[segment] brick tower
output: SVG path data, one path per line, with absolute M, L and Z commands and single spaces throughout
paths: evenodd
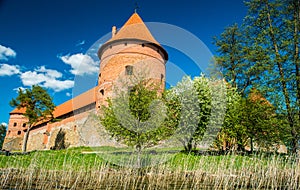
M 118 32 L 115 26 L 112 27 L 112 38 L 101 46 L 98 52 L 98 56 L 100 60 L 100 68 L 98 80 L 96 107 L 97 109 L 106 104 L 106 99 L 112 96 L 113 89 L 117 79 L 121 77 L 130 77 L 127 75 L 134 75 L 138 72 L 142 71 L 146 78 L 152 80 L 161 82 L 160 83 L 161 92 L 165 87 L 165 64 L 168 59 L 168 55 L 164 48 L 156 41 L 143 21 L 137 13 L 134 13 L 122 27 Z

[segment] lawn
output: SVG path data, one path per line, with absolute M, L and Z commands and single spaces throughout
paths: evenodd
M 176 149 L 148 149 L 140 156 L 141 168 L 137 168 L 137 154 L 129 148 L 97 147 L 98 148 L 79 147 L 65 150 L 54 151 L 52 150 L 33 152 L 27 155 L 0 156 L 0 185 L 8 189 L 192 189 L 207 188 L 214 189 L 218 188 L 227 189 L 239 188 L 262 189 L 271 188 L 300 189 L 300 166 L 299 161 L 295 157 L 284 155 L 250 155 L 246 156 L 236 155 L 232 153 L 227 155 L 211 156 L 188 154 L 181 153 Z

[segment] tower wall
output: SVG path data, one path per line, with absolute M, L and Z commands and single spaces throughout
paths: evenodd
M 119 42 L 108 45 L 99 56 L 101 61 L 100 65 L 100 69 L 98 81 L 97 102 L 97 108 L 99 109 L 102 105 L 106 105 L 106 99 L 113 96 L 113 88 L 115 88 L 117 84 L 121 85 L 125 85 L 126 81 L 127 74 L 126 69 L 127 66 L 133 66 L 132 75 L 136 77 L 140 77 L 146 79 L 150 79 L 158 82 L 161 84 L 160 89 L 162 92 L 164 88 L 165 78 L 165 60 L 160 49 L 150 44 L 144 43 L 137 41 L 128 41 L 124 40 L 124 41 Z

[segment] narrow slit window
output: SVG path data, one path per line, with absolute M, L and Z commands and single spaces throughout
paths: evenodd
M 15 128 L 17 125 L 16 121 L 13 125 Z

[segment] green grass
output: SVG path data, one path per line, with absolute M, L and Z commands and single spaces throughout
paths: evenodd
M 93 189 L 97 187 L 99 189 L 131 189 L 135 188 L 144 189 L 174 189 L 225 188 L 229 189 L 238 188 L 255 188 L 260 189 L 273 188 L 300 189 L 300 163 L 293 157 L 274 155 L 269 156 L 263 155 L 256 155 L 244 156 L 231 154 L 218 156 L 200 156 L 178 152 L 179 149 L 148 149 L 140 156 L 143 168 L 136 168 L 137 160 L 137 155 L 132 149 L 128 148 L 98 147 L 94 148 L 82 147 L 78 147 L 65 150 L 54 151 L 50 150 L 46 151 L 36 151 L 28 155 L 4 156 L 0 156 L 0 186 L 13 189 L 30 189 L 34 188 L 47 189 Z

